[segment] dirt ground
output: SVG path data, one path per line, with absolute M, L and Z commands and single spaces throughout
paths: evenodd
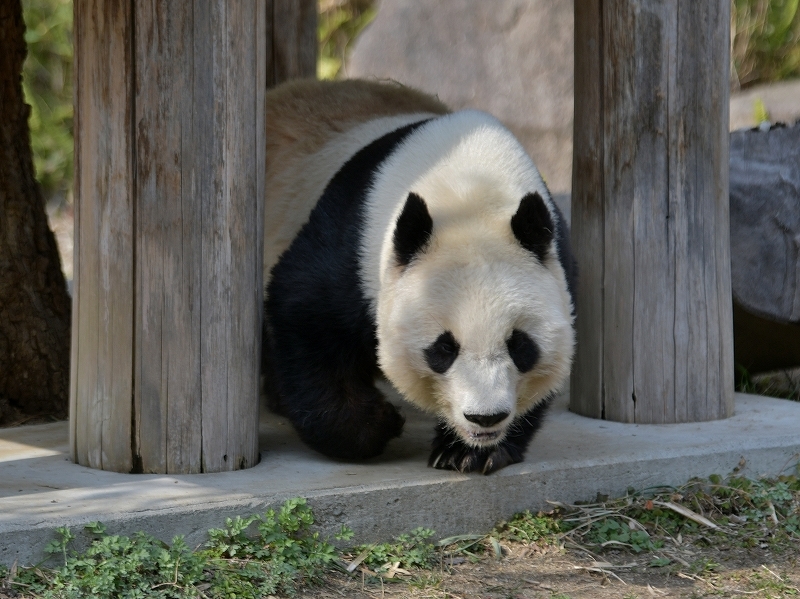
M 415 579 L 379 581 L 362 573 L 333 575 L 324 586 L 307 590 L 298 596 L 302 599 L 363 598 L 502 599 L 614 599 L 734 597 L 779 598 L 800 596 L 800 546 L 773 553 L 767 548 L 746 549 L 730 547 L 678 547 L 637 555 L 609 551 L 600 557 L 601 561 L 581 552 L 555 547 L 526 546 L 518 543 L 502 544 L 504 558 L 485 557 L 476 563 L 443 564 L 440 570 L 421 575 Z M 672 563 L 662 568 L 649 565 L 657 559 L 670 559 Z

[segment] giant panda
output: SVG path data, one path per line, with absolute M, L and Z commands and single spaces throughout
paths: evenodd
M 566 224 L 533 162 L 513 135 L 491 115 L 473 110 L 452 112 L 437 99 L 397 83 L 351 80 L 331 82 L 309 80 L 289 82 L 267 93 L 267 159 L 264 262 L 266 290 L 262 364 L 270 407 L 288 417 L 304 443 L 333 459 L 362 460 L 380 454 L 390 440 L 400 435 L 405 419 L 374 385 L 382 374 L 408 401 L 438 418 L 428 465 L 436 468 L 487 474 L 520 461 L 552 398 L 569 374 L 574 348 L 575 268 Z

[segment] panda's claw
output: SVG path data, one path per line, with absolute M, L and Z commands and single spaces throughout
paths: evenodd
M 481 448 L 472 448 L 465 446 L 456 448 L 451 451 L 437 452 L 432 453 L 429 462 L 430 466 L 437 469 L 452 470 L 464 473 L 478 472 L 487 475 L 492 473 L 508 465 L 522 461 L 521 457 L 516 459 L 501 445 L 489 449 Z
M 523 461 L 525 445 L 520 445 L 513 436 L 508 437 L 497 445 L 489 447 L 473 447 L 468 445 L 453 431 L 443 424 L 439 424 L 436 429 L 436 436 L 433 442 L 433 449 L 430 455 L 428 466 L 438 469 L 452 470 L 464 473 L 470 473 L 475 472 L 488 475 L 509 465 Z
M 522 461 L 521 455 L 515 459 L 511 454 L 502 444 L 491 448 L 474 448 L 461 444 L 454 444 L 443 451 L 436 450 L 430 455 L 429 466 L 437 469 L 452 470 L 464 473 L 478 472 L 482 474 L 490 474 L 508 465 Z
M 442 455 L 440 452 L 437 456 L 435 452 L 430 456 L 429 462 L 429 466 L 434 468 L 438 468 L 438 464 L 440 459 Z M 436 456 L 435 458 L 433 457 Z
M 521 455 L 515 458 L 502 444 L 494 448 L 487 458 L 482 470 L 483 475 L 490 474 L 509 465 L 523 461 L 523 456 Z

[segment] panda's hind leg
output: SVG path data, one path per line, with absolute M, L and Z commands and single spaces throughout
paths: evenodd
M 505 438 L 495 446 L 483 447 L 473 447 L 464 442 L 458 434 L 445 424 L 441 423 L 435 429 L 436 434 L 429 459 L 429 466 L 439 469 L 454 470 L 461 472 L 478 472 L 487 475 L 511 464 L 522 462 L 528 445 L 533 436 L 541 425 L 546 411 L 550 403 L 550 398 L 539 403 L 526 413 L 515 420 Z

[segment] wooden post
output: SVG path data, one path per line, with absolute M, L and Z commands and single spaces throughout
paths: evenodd
M 316 73 L 318 49 L 317 34 L 317 0 L 267 0 L 267 28 L 269 37 L 267 47 L 267 88 L 290 79 L 301 78 L 314 78 Z
M 728 195 L 728 154 L 729 0 L 617 0 L 575 0 L 575 97 L 572 234 L 580 270 L 577 355 L 571 382 L 571 410 L 588 416 L 626 422 L 649 423 L 693 422 L 727 417 L 733 413 L 733 368 Z
M 76 151 L 75 274 L 74 282 L 70 441 L 74 460 L 83 465 L 120 472 L 183 473 L 213 472 L 246 468 L 258 462 L 259 355 L 261 322 L 264 173 L 264 97 L 266 86 L 266 0 L 214 0 L 170 2 L 130 0 L 75 0 Z

